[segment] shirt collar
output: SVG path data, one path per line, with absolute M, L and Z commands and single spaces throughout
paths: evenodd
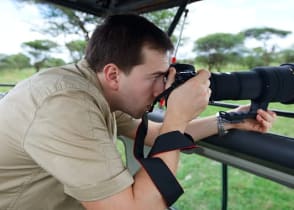
M 101 91 L 102 91 L 102 86 L 99 80 L 95 71 L 89 66 L 88 62 L 84 59 L 81 59 L 76 65 L 78 71 L 88 80 L 94 85 Z

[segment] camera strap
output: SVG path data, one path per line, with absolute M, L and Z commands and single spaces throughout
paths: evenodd
M 174 131 L 163 134 L 157 137 L 153 146 L 147 157 L 145 157 L 144 152 L 144 141 L 147 133 L 148 127 L 148 118 L 147 112 L 142 116 L 142 121 L 138 128 L 135 140 L 134 149 L 134 155 L 139 162 L 146 171 L 166 202 L 167 206 L 171 206 L 184 192 L 182 188 L 173 174 L 163 161 L 159 158 L 154 156 L 154 155 L 165 152 L 179 149 L 182 150 L 191 149 L 196 147 L 192 137 L 187 134 L 183 134 L 178 131 Z
M 150 107 L 149 112 L 152 112 L 154 108 L 154 107 L 158 101 L 159 102 L 162 99 L 166 100 L 165 101 L 166 104 L 168 99 L 168 98 L 170 94 L 174 89 L 180 85 L 181 84 L 177 82 L 173 82 L 170 87 L 166 89 L 160 94 L 156 97 L 152 104 L 151 109 Z

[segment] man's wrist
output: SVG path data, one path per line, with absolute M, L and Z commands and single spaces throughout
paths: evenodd
M 219 115 L 217 115 L 216 118 L 217 124 L 217 128 L 218 134 L 219 136 L 223 136 L 227 134 L 229 129 L 230 129 L 230 124 L 224 119 Z
M 171 131 L 175 131 L 176 130 L 182 132 L 180 133 L 184 133 L 184 132 L 188 124 L 187 122 L 183 122 L 181 121 L 168 116 L 165 116 L 165 118 L 163 122 L 160 130 L 160 134 L 166 133 Z

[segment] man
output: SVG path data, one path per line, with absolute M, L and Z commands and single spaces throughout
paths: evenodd
M 20 83 L 0 101 L 0 209 L 40 210 L 45 209 L 55 210 L 74 209 L 121 209 L 166 209 L 166 202 L 143 167 L 133 178 L 121 161 L 114 142 L 118 134 L 134 138 L 140 121 L 139 119 L 161 92 L 173 82 L 175 75 L 175 68 L 169 68 L 169 56 L 173 46 L 166 34 L 144 18 L 134 15 L 115 15 L 107 18 L 103 24 L 97 27 L 90 40 L 86 52 L 85 59 L 76 64 L 50 69 L 39 73 Z M 157 137 L 172 131 L 187 132 L 196 140 L 218 133 L 216 116 L 200 119 L 195 119 L 206 107 L 210 96 L 209 71 L 200 70 L 198 75 L 174 90 L 169 97 L 165 117 L 162 124 L 149 122 L 149 127 L 146 139 L 147 144 L 152 145 Z M 235 124 L 223 124 L 226 130 L 233 128 L 265 132 L 270 128 L 275 116 L 272 112 L 259 110 L 256 120 L 249 120 Z M 175 175 L 179 158 L 179 149 L 154 155 L 165 162 L 171 172 Z M 165 83 L 164 77 L 169 69 L 170 73 Z

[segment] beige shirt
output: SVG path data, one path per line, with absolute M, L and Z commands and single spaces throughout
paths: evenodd
M 72 64 L 58 68 L 53 68 L 39 73 L 20 83 L 5 96 L 0 102 L 0 209 L 11 210 L 69 210 L 84 209 L 78 201 L 90 201 L 105 198 L 125 189 L 133 183 L 133 178 L 123 164 L 115 145 L 116 131 L 120 134 L 129 129 L 134 129 L 135 124 L 133 119 L 124 113 L 112 113 L 107 102 L 101 92 L 101 88 L 95 73 L 88 66 L 84 60 L 76 65 Z

